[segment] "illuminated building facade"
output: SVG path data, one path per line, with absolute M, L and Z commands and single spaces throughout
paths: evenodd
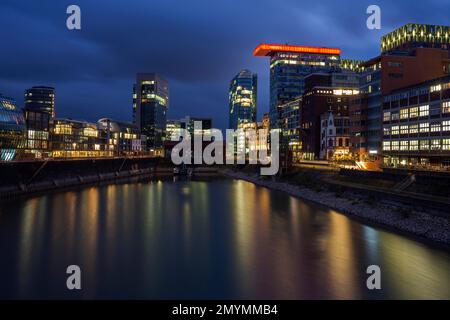
M 267 151 L 269 148 L 269 129 L 267 121 L 242 123 L 239 125 L 238 130 L 235 134 L 235 154 L 245 154 L 246 157 L 248 157 L 250 151 Z
M 381 52 L 384 53 L 392 51 L 407 51 L 413 48 L 435 48 L 447 50 L 450 50 L 450 26 L 445 26 L 421 24 L 416 24 L 410 23 L 399 28 L 382 37 L 381 42 Z
M 383 96 L 383 144 L 384 165 L 389 166 L 419 166 L 440 168 L 444 166 L 450 166 L 450 76 L 443 77 L 393 91 L 389 94 Z
M 337 161 L 342 160 L 348 160 L 350 153 L 350 122 L 348 116 L 336 116 L 332 111 L 322 114 L 321 119 L 321 136 L 320 159 Z
M 114 156 L 114 151 L 109 148 L 106 134 L 102 131 L 98 130 L 97 125 L 98 124 L 68 119 L 53 119 L 51 127 L 51 143 L 52 157 L 57 158 L 76 158 L 99 157 L 103 157 Z
M 187 116 L 180 119 L 173 119 L 167 120 L 166 125 L 166 140 L 170 141 L 173 133 L 178 132 L 179 135 L 182 129 L 186 129 L 192 137 L 196 134 L 206 135 L 211 134 L 212 124 L 212 118 L 207 118 L 193 117 Z M 198 126 L 201 126 L 201 128 L 195 128 L 196 121 Z
M 373 59 L 363 64 L 363 70 L 360 77 L 360 94 L 351 99 L 350 105 L 351 139 L 351 151 L 354 159 L 358 161 L 367 160 L 370 158 L 374 160 L 378 160 L 381 153 L 381 133 L 382 129 L 381 116 L 381 61 L 378 59 Z
M 140 134 L 138 127 L 134 124 L 126 122 L 118 121 L 106 118 L 103 118 L 97 121 L 97 127 L 103 136 L 106 134 L 106 140 L 108 143 L 108 150 L 113 151 L 115 155 L 138 155 L 146 151 L 146 137 Z
M 307 77 L 305 83 L 306 91 L 302 97 L 301 116 L 301 138 L 302 158 L 309 160 L 319 159 L 321 148 L 321 118 L 324 113 L 332 112 L 335 118 L 349 117 L 349 107 L 351 98 L 359 94 L 359 82 L 357 77 L 355 78 L 353 73 L 347 74 L 347 78 L 341 78 L 347 73 L 332 73 L 324 74 L 313 74 Z M 353 83 L 353 85 L 345 87 L 339 86 L 340 83 L 347 83 L 347 85 Z
M 166 141 L 170 141 L 173 134 L 177 134 L 180 135 L 181 129 L 181 122 L 180 120 L 168 119 L 166 122 Z
M 361 73 L 360 80 L 360 87 L 361 95 L 356 97 L 351 103 L 352 145 L 352 151 L 356 159 L 363 160 L 381 160 L 382 120 L 382 95 L 388 94 L 394 90 L 409 86 L 429 80 L 444 76 L 449 72 L 448 65 L 450 60 L 449 51 L 439 49 L 427 48 L 412 48 L 407 52 L 390 52 L 377 57 L 366 62 L 363 66 L 366 69 Z
M 346 70 L 358 73 L 365 71 L 364 70 L 363 64 L 366 62 L 364 60 L 346 59 L 341 59 L 340 66 L 342 70 Z
M 248 70 L 242 70 L 231 80 L 229 90 L 229 128 L 236 130 L 241 124 L 250 123 L 256 123 L 257 101 L 257 75 Z
M 136 82 L 133 88 L 133 118 L 134 122 L 138 127 L 141 133 L 147 137 L 147 146 L 150 150 L 162 148 L 165 136 L 167 111 L 169 107 L 169 91 L 168 82 L 158 74 L 152 73 L 139 73 L 136 78 Z
M 267 113 L 263 114 L 262 121 L 258 122 L 257 125 L 258 140 L 257 141 L 258 146 L 258 150 L 268 150 L 269 148 L 269 144 L 270 124 L 269 115 L 270 114 Z
M 280 107 L 281 113 L 280 125 L 281 133 L 281 137 L 280 135 L 283 150 L 287 150 L 291 153 L 292 161 L 297 163 L 301 158 L 301 141 L 300 137 L 301 115 L 301 111 L 302 99 L 303 98 L 299 97 L 285 104 Z
M 25 109 L 24 111 L 26 124 L 26 154 L 31 158 L 46 158 L 50 155 L 49 148 L 49 141 L 51 114 L 38 110 Z
M 193 117 L 187 116 L 181 119 L 180 120 L 180 125 L 182 129 L 186 129 L 191 135 L 198 134 L 206 135 L 211 134 L 212 124 L 212 120 L 211 118 L 207 118 Z M 201 128 L 196 129 L 195 126 L 196 121 Z
M 37 112 L 41 112 L 46 113 L 50 115 L 50 117 L 55 117 L 55 90 L 53 87 L 39 86 L 35 86 L 25 91 L 25 106 L 24 104 L 25 109 L 30 111 Z
M 55 158 L 78 158 L 101 157 L 108 157 L 130 155 L 138 155 L 146 153 L 146 142 L 141 135 L 137 127 L 131 123 L 115 121 L 107 118 L 103 118 L 96 123 L 66 119 L 52 119 L 50 135 L 51 149 L 51 156 Z
M 316 72 L 326 72 L 340 69 L 340 49 L 332 48 L 297 46 L 265 44 L 260 44 L 254 51 L 255 56 L 270 56 L 270 101 L 269 112 L 271 129 L 280 127 L 281 106 L 302 95 L 305 90 L 305 77 L 310 74 Z
M 24 116 L 22 111 L 18 109 L 14 100 L 0 95 L 0 161 L 11 161 L 20 157 L 20 154 L 26 146 L 26 140 L 25 136 L 26 128 Z

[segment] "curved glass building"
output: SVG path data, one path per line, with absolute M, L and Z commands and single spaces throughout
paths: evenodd
M 11 161 L 18 157 L 19 151 L 24 149 L 26 144 L 25 131 L 26 128 L 24 116 L 22 110 L 18 109 L 14 100 L 0 95 L 0 161 Z

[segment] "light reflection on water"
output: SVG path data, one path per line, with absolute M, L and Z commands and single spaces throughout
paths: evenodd
M 367 298 L 450 298 L 450 255 L 445 251 L 434 249 L 410 239 L 363 225 L 331 210 L 241 181 L 228 180 L 157 182 L 103 186 L 46 195 L 0 204 L 0 298 L 244 298 L 248 299 L 281 298 L 291 299 L 316 298 L 348 299 Z M 65 270 L 69 264 L 78 264 L 82 270 L 82 292 L 72 292 L 65 289 L 66 277 Z M 377 292 L 366 290 L 366 267 L 372 264 L 380 265 L 382 272 L 382 290 Z

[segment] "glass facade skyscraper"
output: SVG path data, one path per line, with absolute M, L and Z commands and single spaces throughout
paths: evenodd
M 289 102 L 302 95 L 304 91 L 304 77 L 312 73 L 332 71 L 340 69 L 340 49 L 334 48 L 313 47 L 281 45 L 265 44 L 260 44 L 254 51 L 254 56 L 270 56 L 270 105 L 269 112 L 271 129 L 280 127 L 281 106 Z
M 141 133 L 147 136 L 147 147 L 150 149 L 159 149 L 163 147 L 165 136 L 167 113 L 169 105 L 169 89 L 168 82 L 158 74 L 152 73 L 139 73 L 136 78 L 136 82 L 133 89 L 133 121 L 139 128 Z
M 229 90 L 229 128 L 237 130 L 240 124 L 251 123 L 256 123 L 257 86 L 257 75 L 248 70 L 242 70 L 231 80 Z
M 53 87 L 39 86 L 35 86 L 25 91 L 25 109 L 30 111 L 37 112 L 43 112 L 48 114 L 52 117 L 55 117 L 55 90 Z

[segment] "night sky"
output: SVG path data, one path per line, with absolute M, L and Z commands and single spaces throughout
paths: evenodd
M 132 88 L 136 72 L 159 72 L 169 81 L 171 102 L 168 118 L 177 118 L 187 115 L 212 117 L 216 128 L 225 128 L 228 120 L 228 87 L 230 79 L 244 67 L 258 73 L 258 118 L 268 111 L 269 93 L 269 78 L 268 59 L 252 56 L 253 49 L 261 42 L 340 47 L 344 58 L 366 59 L 378 55 L 380 36 L 404 24 L 410 22 L 449 25 L 450 0 L 406 1 L 357 1 L 234 0 L 183 0 L 75 0 L 71 1 L 53 0 L 0 0 L 0 93 L 17 99 L 19 106 L 23 106 L 23 91 L 34 85 L 47 85 L 56 87 L 56 116 L 95 121 L 102 117 L 131 121 Z M 69 31 L 66 27 L 66 7 L 71 4 L 80 5 L 82 13 L 82 31 Z M 379 4 L 382 12 L 382 30 L 370 30 L 366 28 L 366 8 L 371 4 Z

